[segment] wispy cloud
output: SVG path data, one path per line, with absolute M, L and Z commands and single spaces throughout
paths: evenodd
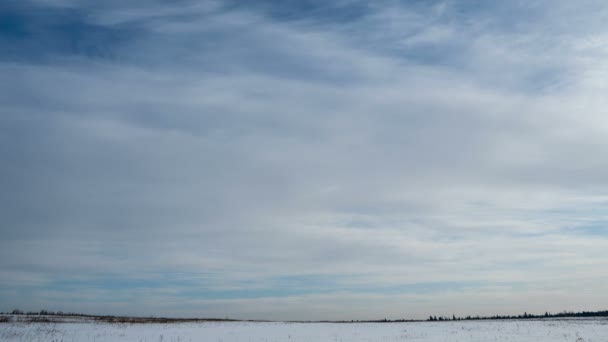
M 606 169 L 608 120 L 605 115 L 606 6 L 600 2 L 543 1 L 484 5 L 471 1 L 397 2 L 260 2 L 246 5 L 231 1 L 130 2 L 27 1 L 1 5 L 0 64 L 0 236 L 0 297 L 6 311 L 14 306 L 94 312 L 276 318 L 333 318 L 424 317 L 431 313 L 494 313 L 491 302 L 508 310 L 588 309 L 600 302 L 599 291 L 568 297 L 573 283 L 592 285 L 606 283 Z

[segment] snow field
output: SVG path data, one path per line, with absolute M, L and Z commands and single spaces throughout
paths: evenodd
M 0 341 L 31 342 L 38 341 L 61 342 L 111 342 L 122 341 L 145 342 L 191 342 L 198 341 L 221 342 L 344 342 L 423 341 L 434 342 L 438 341 L 465 342 L 512 341 L 557 342 L 561 341 L 578 342 L 608 342 L 608 319 L 551 319 L 545 320 L 419 322 L 411 323 L 292 323 L 270 322 L 225 322 L 146 324 L 118 324 L 83 322 L 59 323 L 26 323 L 18 322 L 0 323 Z

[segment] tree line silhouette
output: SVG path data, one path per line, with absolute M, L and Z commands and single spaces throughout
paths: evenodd
M 525 312 L 519 315 L 504 315 L 482 316 L 478 315 L 474 316 L 469 315 L 461 317 L 452 314 L 452 317 L 431 315 L 426 321 L 452 321 L 475 320 L 495 320 L 528 319 L 558 318 L 595 317 L 608 317 L 608 309 L 601 311 L 582 311 L 578 312 L 568 311 L 553 314 L 548 312 L 539 315 L 529 314 Z M 130 321 L 140 319 L 146 322 L 153 321 L 161 321 L 163 322 L 199 320 L 204 321 L 236 321 L 228 318 L 217 319 L 219 318 L 197 318 L 183 319 L 169 318 L 147 317 L 126 317 L 106 315 L 94 315 L 78 313 L 68 313 L 60 311 L 50 311 L 46 310 L 36 311 L 24 311 L 17 309 L 4 313 L 0 311 L 0 315 L 17 315 L 40 316 L 70 316 L 89 317 L 112 322 L 117 321 Z M 361 320 L 339 321 L 320 321 L 323 322 L 339 322 L 348 323 L 371 322 L 383 323 L 398 322 L 413 322 L 422 320 L 402 319 L 390 320 L 385 318 L 378 320 Z M 310 323 L 315 321 L 306 321 Z
M 553 314 L 548 312 L 540 315 L 529 314 L 525 312 L 519 315 L 512 315 L 474 316 L 458 317 L 453 314 L 451 318 L 444 316 L 435 316 L 431 315 L 426 321 L 443 321 L 466 320 L 497 320 L 520 319 L 540 319 L 544 318 L 587 317 L 608 317 L 608 310 L 603 311 L 583 311 L 579 312 L 565 311 Z

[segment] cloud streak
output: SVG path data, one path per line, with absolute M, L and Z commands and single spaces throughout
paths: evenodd
M 190 315 L 282 319 L 347 319 L 425 317 L 432 313 L 481 314 L 598 308 L 600 290 L 573 295 L 574 284 L 592 285 L 606 283 L 606 180 L 605 57 L 605 6 L 599 2 L 544 2 L 483 6 L 467 1 L 443 1 L 415 4 L 387 0 L 373 4 L 349 1 L 246 5 L 225 1 L 122 3 L 28 1 L 0 7 L 8 19 L 0 31 L 0 44 L 8 51 L 0 56 L 0 188 L 0 267 L 2 310 L 20 308 L 113 313 Z

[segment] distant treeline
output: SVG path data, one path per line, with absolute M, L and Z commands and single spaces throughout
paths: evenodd
M 44 310 L 38 311 L 24 311 L 17 309 L 15 309 L 10 312 L 2 313 L 1 311 L 0 314 L 24 315 L 39 315 L 60 316 L 75 316 L 92 317 L 95 315 L 90 315 L 78 313 L 65 313 L 61 311 L 56 311 L 58 312 Z
M 33 321 L 44 321 L 49 319 L 44 316 L 65 316 L 86 317 L 91 318 L 97 321 L 102 321 L 112 323 L 161 323 L 184 322 L 221 321 L 240 321 L 227 318 L 173 318 L 151 317 L 131 317 L 125 316 L 95 315 L 44 310 L 38 311 L 24 311 L 16 309 L 5 313 L 0 312 L 0 315 L 14 315 L 43 316 L 38 319 L 32 317 Z M 541 315 L 528 314 L 527 312 L 520 315 L 469 316 L 463 317 L 459 317 L 455 315 L 451 317 L 445 316 L 435 316 L 431 315 L 426 321 L 451 321 L 474 320 L 498 320 L 521 319 L 529 319 L 587 317 L 608 317 L 608 310 L 602 311 L 586 311 L 578 312 L 566 311 L 559 313 L 552 314 L 547 312 Z M 358 323 L 371 322 L 378 323 L 413 322 L 421 320 L 401 319 L 394 320 L 384 319 L 378 320 L 361 320 L 339 321 L 321 321 L 320 322 L 341 323 Z M 319 321 L 300 321 L 310 323 Z
M 473 320 L 497 320 L 520 319 L 532 319 L 553 318 L 576 317 L 608 317 L 608 310 L 602 311 L 587 311 L 577 312 L 565 311 L 560 313 L 552 314 L 546 311 L 544 314 L 540 315 L 529 314 L 526 312 L 520 315 L 511 315 L 475 316 L 458 317 L 454 315 L 450 318 L 445 316 L 431 316 L 426 320 L 429 321 Z
M 27 316 L 24 321 L 31 322 L 61 322 L 60 317 L 83 317 L 98 321 L 110 323 L 169 323 L 198 322 L 221 321 L 237 321 L 237 320 L 226 318 L 183 318 L 147 317 L 134 317 L 124 316 L 102 315 L 93 315 L 89 314 L 42 310 L 40 311 L 24 311 L 17 309 L 4 313 L 0 312 L 0 315 L 20 315 Z M 4 316 L 5 320 L 0 318 L 0 322 L 8 321 Z

